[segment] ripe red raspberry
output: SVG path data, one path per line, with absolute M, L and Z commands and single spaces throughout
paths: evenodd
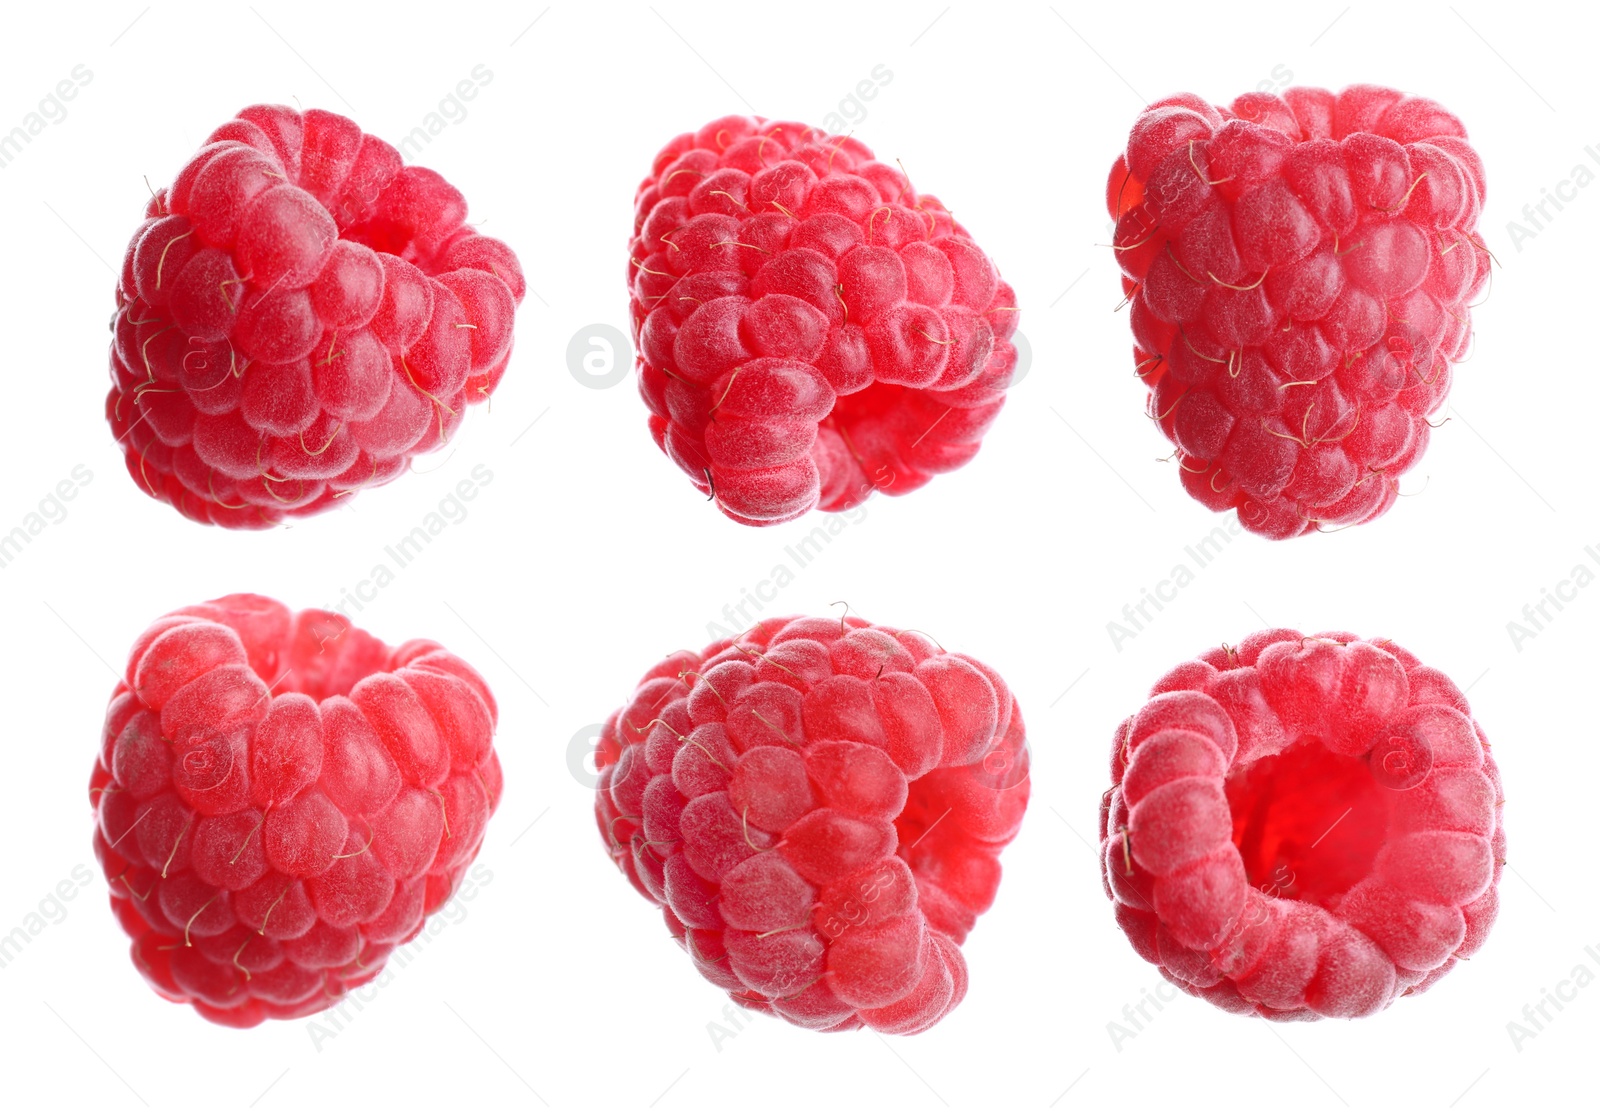
M 1505 849 L 1500 776 L 1464 696 L 1449 679 L 1388 640 L 1363 641 L 1350 634 L 1267 630 L 1178 666 L 1156 683 L 1146 705 L 1118 728 L 1112 751 L 1113 788 L 1102 798 L 1102 873 L 1119 924 L 1137 952 L 1180 988 L 1229 1011 L 1291 1021 L 1378 1013 L 1400 995 L 1422 992 L 1483 944 L 1494 920 Z
M 881 163 L 860 142 L 795 123 L 729 116 L 674 139 L 657 155 L 638 191 L 628 271 L 641 392 L 652 413 L 648 423 L 658 445 L 731 519 L 755 526 L 794 520 L 813 508 L 837 512 L 862 503 L 873 490 L 902 495 L 969 461 L 1000 409 L 1015 366 L 1016 296 L 968 234 L 933 196 L 917 194 L 901 170 Z
M 470 666 L 432 641 L 413 640 L 393 649 L 331 612 L 309 610 L 294 614 L 265 596 L 234 595 L 171 612 L 139 636 L 111 700 L 89 794 L 99 819 L 93 845 L 110 886 L 112 908 L 132 941 L 132 960 L 157 993 L 221 1024 L 248 1028 L 267 1018 L 296 1018 L 319 1012 L 379 974 L 389 953 L 419 933 L 425 917 L 447 901 L 477 853 L 501 792 L 501 770 L 491 743 L 497 709 L 486 683 Z
M 1243 95 L 1222 109 L 1186 93 L 1155 102 L 1142 113 L 1109 177 L 1107 197 L 1135 342 L 1136 372 L 1149 388 L 1149 412 L 1175 447 L 1183 484 L 1194 498 L 1215 511 L 1235 508 L 1247 529 L 1273 539 L 1377 518 L 1396 501 L 1399 477 L 1421 457 L 1429 438 L 1427 417 L 1445 401 L 1453 363 L 1466 353 L 1470 334 L 1468 301 L 1486 282 L 1490 258 L 1475 230 L 1485 195 L 1484 169 L 1459 120 L 1435 102 L 1375 86 L 1357 84 L 1337 94 L 1309 87 Z
M 396 478 L 413 457 L 446 442 L 463 418 L 465 406 L 489 397 L 510 360 L 514 311 L 526 289 L 517 259 L 507 246 L 468 227 L 464 197 L 433 170 L 402 166 L 399 152 L 339 114 L 258 104 L 217 128 L 168 188 L 155 193 L 125 255 L 117 295 L 107 415 L 138 486 L 195 521 L 255 529 L 329 509 L 340 496 Z
M 968 977 L 959 944 L 994 900 L 1000 880 L 999 853 L 1019 829 L 1029 796 L 1029 759 L 1021 710 L 995 671 L 963 655 L 947 653 L 926 636 L 855 619 L 790 618 L 763 622 L 742 637 L 671 655 L 647 673 L 627 704 L 606 721 L 597 749 L 596 819 L 613 859 L 639 892 L 661 907 L 666 924 L 705 978 L 728 991 L 735 1002 L 807 1028 L 834 1031 L 866 1026 L 883 1032 L 912 1034 L 929 1028 L 961 1001 Z

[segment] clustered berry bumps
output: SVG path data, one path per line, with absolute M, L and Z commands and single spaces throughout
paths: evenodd
M 862 143 L 795 123 L 727 116 L 675 139 L 658 154 L 638 192 L 628 271 L 640 384 L 655 442 L 726 515 L 745 524 L 768 525 L 794 519 L 814 508 L 835 512 L 856 506 L 876 490 L 902 495 L 971 460 L 1000 409 L 1016 363 L 1016 298 L 988 258 L 934 196 L 915 192 L 902 170 L 877 161 Z
M 1212 510 L 1236 509 L 1245 528 L 1274 539 L 1375 519 L 1395 503 L 1400 476 L 1419 459 L 1429 440 L 1428 417 L 1444 403 L 1454 364 L 1470 346 L 1469 301 L 1487 281 L 1490 258 L 1475 229 L 1485 198 L 1485 173 L 1460 121 L 1437 103 L 1376 86 L 1356 85 L 1336 94 L 1309 87 L 1243 95 L 1223 109 L 1187 93 L 1156 101 L 1141 114 L 1110 174 L 1106 203 L 1117 226 L 1113 240 L 1131 310 L 1137 373 L 1149 389 L 1149 413 L 1175 447 L 1185 489 Z
M 925 635 L 847 619 L 796 618 L 767 621 L 738 638 L 670 656 L 646 674 L 626 705 L 606 721 L 597 749 L 596 817 L 610 856 L 639 892 L 661 908 L 667 925 L 702 975 L 742 1005 L 812 1029 L 835 1031 L 866 1026 L 889 1034 L 925 1031 L 958 1004 L 967 989 L 967 970 L 959 945 L 995 898 L 1001 875 L 998 855 L 1021 825 L 1029 791 L 1025 730 L 1016 700 L 995 671 L 963 655 L 947 653 Z
M 609 855 L 706 978 L 742 1005 L 817 1031 L 923 1032 L 957 1007 L 969 984 L 961 944 L 998 895 L 1001 852 L 1019 831 L 1029 798 L 1029 753 L 1019 704 L 996 671 L 921 634 L 847 617 L 777 619 L 658 663 L 602 727 L 594 814 Z M 1107 183 L 1139 374 L 1192 497 L 1271 539 L 1373 520 L 1391 507 L 1470 340 L 1468 301 L 1487 281 L 1489 256 L 1476 234 L 1486 178 L 1459 120 L 1433 101 L 1365 85 L 1246 94 L 1224 109 L 1182 93 L 1143 111 Z M 159 995 L 230 1027 L 314 1014 L 369 981 L 451 896 L 478 852 L 502 791 L 493 694 L 472 667 L 430 640 L 389 647 L 334 614 L 237 594 L 169 613 L 138 637 L 110 701 L 90 788 L 97 853 L 137 968 Z M 443 443 L 506 372 L 524 280 L 513 251 L 467 226 L 463 195 L 342 116 L 258 104 L 223 125 L 147 208 L 119 274 L 107 415 L 136 482 L 197 522 L 255 529 L 321 511 Z M 1505 855 L 1500 774 L 1460 689 L 1390 641 L 1269 629 L 1174 667 L 1116 733 L 1100 821 L 1102 877 L 1120 929 L 1169 981 L 1229 1012 L 1281 1020 L 1368 1016 L 1430 986 L 1486 941 Z M 640 384 L 655 442 L 730 519 L 764 526 L 913 490 L 974 457 L 1017 366 L 1015 294 L 950 212 L 860 143 L 790 122 L 728 116 L 669 142 L 638 189 L 627 278 Z
M 498 710 L 486 683 L 469 665 L 432 641 L 414 640 L 392 649 L 334 613 L 310 610 L 296 614 L 264 596 L 235 595 L 180 609 L 153 623 L 135 643 L 109 706 L 89 794 L 97 815 L 94 849 L 110 886 L 112 907 L 132 942 L 133 961 L 156 992 L 221 1024 L 239 1027 L 317 1013 L 379 974 L 391 952 L 420 932 L 425 918 L 448 900 L 479 850 L 503 783 L 492 740 Z
M 1100 830 L 1103 878 L 1120 926 L 1138 952 L 1177 986 L 1228 1011 L 1287 1021 L 1378 1013 L 1399 996 L 1422 992 L 1483 944 L 1498 911 L 1496 891 L 1505 857 L 1500 776 L 1464 696 L 1448 678 L 1388 640 L 1365 641 L 1347 633 L 1268 630 L 1175 667 L 1155 684 L 1149 702 L 1116 730 L 1111 759 L 1113 786 L 1103 799 Z
M 328 509 L 342 496 L 395 479 L 414 457 L 448 440 L 470 406 L 490 396 L 510 359 L 514 312 L 526 289 L 518 261 L 507 246 L 468 227 L 464 196 L 432 170 L 402 166 L 400 152 L 339 114 L 258 104 L 218 128 L 167 188 L 155 193 L 125 255 L 116 297 L 107 415 L 131 474 L 142 489 L 197 521 L 255 529 Z

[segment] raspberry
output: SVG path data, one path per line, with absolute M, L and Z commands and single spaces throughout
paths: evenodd
M 1267 630 L 1178 666 L 1157 682 L 1145 707 L 1118 728 L 1111 755 L 1113 782 L 1101 806 L 1102 875 L 1119 924 L 1136 950 L 1176 986 L 1227 1011 L 1279 1020 L 1366 1016 L 1385 1009 L 1397 996 L 1422 992 L 1483 944 L 1494 921 L 1505 850 L 1500 776 L 1462 692 L 1446 677 L 1388 640 L 1364 641 L 1351 634 Z
M 393 480 L 412 458 L 445 442 L 464 418 L 464 406 L 487 399 L 504 372 L 511 353 L 514 311 L 526 289 L 517 259 L 507 246 L 468 227 L 464 197 L 433 170 L 402 166 L 399 152 L 336 113 L 258 104 L 216 129 L 168 188 L 155 193 L 125 255 L 117 295 L 107 415 L 135 482 L 147 493 L 197 521 L 239 528 L 259 528 L 329 509 L 341 495 Z
M 1459 120 L 1435 102 L 1375 86 L 1358 84 L 1336 94 L 1312 88 L 1245 94 L 1223 109 L 1185 93 L 1155 102 L 1141 114 L 1110 174 L 1107 197 L 1135 342 L 1136 371 L 1149 389 L 1149 413 L 1176 448 L 1181 480 L 1192 497 L 1216 512 L 1235 507 L 1245 527 L 1268 538 L 1288 538 L 1322 527 L 1371 521 L 1395 503 L 1399 477 L 1421 457 L 1429 438 L 1428 416 L 1441 406 L 1470 336 L 1468 302 L 1488 279 L 1489 254 L 1474 230 L 1486 195 L 1484 172 Z
M 795 123 L 729 116 L 674 139 L 658 154 L 638 191 L 628 273 L 640 385 L 655 442 L 727 516 L 743 524 L 768 525 L 795 519 L 813 508 L 838 512 L 863 502 L 874 489 L 902 495 L 969 461 L 1001 408 L 1015 365 L 1016 295 L 969 235 L 932 195 L 918 195 L 900 170 L 878 162 L 862 143 Z
M 379 974 L 390 952 L 420 932 L 425 918 L 448 900 L 477 853 L 501 792 L 501 771 L 491 743 L 497 706 L 483 679 L 467 664 L 432 641 L 413 640 L 393 649 L 329 611 L 293 613 L 265 596 L 233 595 L 169 613 L 138 638 L 111 699 L 89 794 L 97 813 L 94 849 L 110 886 L 112 909 L 132 940 L 132 961 L 157 993 L 218 1023 L 238 1027 L 317 1013 Z
M 1029 758 L 1020 708 L 996 672 L 970 658 L 945 652 L 924 635 L 847 619 L 790 618 L 765 622 L 741 637 L 669 656 L 646 674 L 627 704 L 606 721 L 597 749 L 596 820 L 613 859 L 639 892 L 661 907 L 667 925 L 702 975 L 742 1005 L 812 1029 L 913 1033 L 928 1029 L 962 1000 L 968 975 L 959 945 L 995 898 L 1000 879 L 999 854 L 1021 825 L 1029 793 Z

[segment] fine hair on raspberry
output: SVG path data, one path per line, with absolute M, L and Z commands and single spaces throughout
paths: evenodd
M 1247 530 L 1276 540 L 1371 521 L 1395 505 L 1401 476 L 1419 460 L 1430 440 L 1430 416 L 1444 405 L 1453 370 L 1471 346 L 1470 301 L 1487 283 L 1492 258 L 1475 230 L 1487 192 L 1484 170 L 1461 121 L 1436 102 L 1374 85 L 1354 85 L 1336 94 L 1312 87 L 1248 93 L 1219 108 L 1189 93 L 1158 100 L 1141 112 L 1107 182 L 1107 206 L 1116 224 L 1113 243 L 1131 316 L 1136 374 L 1148 389 L 1148 413 L 1173 445 L 1183 487 L 1214 512 L 1234 509 Z
M 933 195 L 916 193 L 903 170 L 879 161 L 863 143 L 796 123 L 730 115 L 676 138 L 659 153 L 638 190 L 628 269 L 632 326 L 650 431 L 659 446 L 726 515 L 743 524 L 768 525 L 792 520 L 813 509 L 838 512 L 862 503 L 874 491 L 902 495 L 970 461 L 1000 410 L 1017 363 L 1015 294 L 973 239 Z
M 391 648 L 334 612 L 294 612 L 266 596 L 233 595 L 177 610 L 156 621 L 136 640 L 110 702 L 89 791 L 97 822 L 92 844 L 111 890 L 111 908 L 130 939 L 133 963 L 157 994 L 222 1025 L 241 1027 L 318 1013 L 380 974 L 389 955 L 421 932 L 425 919 L 449 900 L 476 857 L 502 790 L 501 770 L 492 743 L 498 708 L 486 682 L 468 664 L 433 641 L 416 639 Z
M 1364 640 L 1346 632 L 1263 631 L 1179 665 L 1157 681 L 1146 704 L 1117 728 L 1110 755 L 1113 786 L 1103 797 L 1100 826 L 1103 879 L 1119 925 L 1137 952 L 1176 986 L 1229 1012 L 1286 1021 L 1369 1016 L 1428 988 L 1483 946 L 1495 919 L 1505 853 L 1500 775 L 1463 692 L 1446 676 L 1387 639 Z
M 195 521 L 255 529 L 327 510 L 363 488 L 387 483 L 406 471 L 411 459 L 448 441 L 471 406 L 490 397 L 511 359 L 515 310 L 526 290 L 520 266 L 510 247 L 469 227 L 464 196 L 433 170 L 403 165 L 398 150 L 336 113 L 256 104 L 216 129 L 168 187 L 155 191 L 125 253 L 116 295 L 106 413 L 130 473 L 141 489 Z
M 646 674 L 626 704 L 606 720 L 597 748 L 596 816 L 602 839 L 617 867 L 661 915 L 699 973 L 743 1006 L 812 1030 L 917 1033 L 932 1026 L 963 1000 L 969 977 L 960 945 L 995 899 L 1001 876 L 998 856 L 1020 828 L 1029 795 L 1029 757 L 1021 711 L 999 674 L 968 656 L 946 652 L 928 636 L 847 617 L 772 619 L 733 639 L 669 656 Z

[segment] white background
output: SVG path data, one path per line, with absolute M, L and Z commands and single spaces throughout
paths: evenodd
M 1311 5 L 771 5 L 375 5 L 141 6 L 11 6 L 4 20 L 0 131 L 10 130 L 78 63 L 94 78 L 0 176 L 6 222 L 0 300 L 8 413 L 0 449 L 0 533 L 80 464 L 94 479 L 0 576 L 5 726 L 0 844 L 0 935 L 19 925 L 82 862 L 95 877 L 0 973 L 0 1084 L 7 1107 L 35 1109 L 57 1098 L 105 1110 L 494 1107 L 715 1110 L 1174 1108 L 1177 1104 L 1481 1110 L 1579 1100 L 1600 1028 L 1600 988 L 1586 989 L 1519 1051 L 1506 1025 L 1579 964 L 1600 975 L 1600 906 L 1595 895 L 1593 690 L 1600 588 L 1590 588 L 1519 649 L 1506 625 L 1600 544 L 1592 470 L 1599 403 L 1593 341 L 1600 186 L 1589 186 L 1519 251 L 1506 225 L 1600 146 L 1591 74 L 1596 27 L 1570 7 Z M 625 259 L 635 186 L 663 142 L 728 111 L 823 120 L 880 63 L 892 73 L 853 132 L 951 207 L 1015 285 L 1033 361 L 973 464 L 900 501 L 877 497 L 764 613 L 827 613 L 837 599 L 874 621 L 920 628 L 998 668 L 1022 699 L 1035 759 L 1033 801 L 996 902 L 965 946 L 973 981 L 964 1005 L 918 1038 L 814 1034 L 758 1017 L 718 1047 L 707 1029 L 725 1007 L 604 855 L 568 740 L 617 706 L 662 653 L 707 642 L 706 625 L 771 571 L 815 521 L 753 531 L 716 514 L 652 444 L 632 381 L 596 391 L 567 370 L 568 341 L 594 322 L 626 328 Z M 303 1020 L 231 1032 L 157 999 L 134 973 L 92 857 L 86 787 L 106 697 L 133 637 L 161 612 L 230 591 L 262 591 L 300 607 L 333 603 L 479 463 L 494 481 L 357 619 L 382 638 L 437 637 L 480 667 L 498 694 L 506 791 L 479 860 L 493 873 L 415 961 L 320 1044 Z M 1222 103 L 1278 74 L 1309 85 L 1384 82 L 1438 98 L 1465 120 L 1491 182 L 1482 233 L 1500 260 L 1444 424 L 1393 512 L 1376 524 L 1284 544 L 1240 536 L 1135 639 L 1115 650 L 1105 625 L 1220 521 L 1184 495 L 1135 381 L 1102 198 L 1107 169 L 1145 99 L 1189 89 Z M 474 221 L 517 248 L 529 281 L 511 370 L 492 402 L 416 474 L 293 528 L 245 535 L 192 525 L 134 489 L 102 417 L 114 270 L 153 183 L 166 183 L 211 129 L 249 102 L 280 101 L 337 110 L 396 143 L 481 63 L 494 77 L 419 157 L 465 191 Z M 1505 775 L 1510 853 L 1499 923 L 1483 951 L 1428 993 L 1367 1021 L 1274 1027 L 1180 998 L 1118 1048 L 1107 1027 L 1158 978 L 1115 929 L 1091 851 L 1110 731 L 1171 663 L 1269 624 L 1389 635 L 1465 685 Z

